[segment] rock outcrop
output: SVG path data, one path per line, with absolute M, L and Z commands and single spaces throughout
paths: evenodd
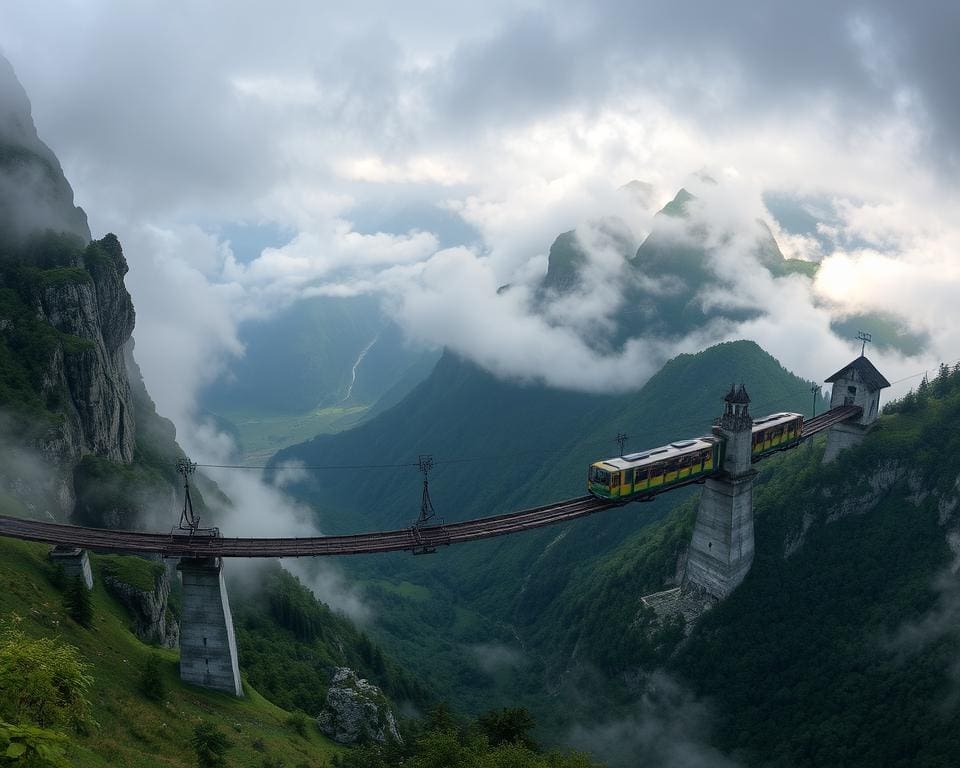
M 53 353 L 43 385 L 43 395 L 50 400 L 56 393 L 68 393 L 61 403 L 64 421 L 52 430 L 42 445 L 43 451 L 62 460 L 76 462 L 88 453 L 123 464 L 132 462 L 135 440 L 134 410 L 124 357 L 124 346 L 131 336 L 134 325 L 134 312 L 131 299 L 122 282 L 128 268 L 117 238 L 110 234 L 85 248 L 81 263 L 59 268 L 41 287 L 36 298 L 38 316 L 66 337 Z
M 157 562 L 152 570 L 154 578 L 153 589 L 142 589 L 140 585 L 131 584 L 108 569 L 103 569 L 103 582 L 108 591 L 116 597 L 129 612 L 133 620 L 132 629 L 139 639 L 146 643 L 159 645 L 170 648 L 176 648 L 179 644 L 179 624 L 169 609 L 169 598 L 172 584 L 168 570 L 162 563 Z
M 385 696 L 378 687 L 358 677 L 351 668 L 341 667 L 335 670 L 327 695 L 325 708 L 316 719 L 321 730 L 332 739 L 343 744 L 367 743 L 371 742 L 382 743 L 401 740 L 393 713 Z

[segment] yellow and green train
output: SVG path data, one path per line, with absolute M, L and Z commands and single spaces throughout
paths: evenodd
M 595 462 L 589 468 L 587 486 L 588 492 L 601 498 L 629 500 L 650 497 L 669 488 L 701 481 L 719 471 L 723 461 L 725 441 L 719 434 L 671 443 L 659 448 Z M 770 453 L 792 447 L 802 440 L 802 414 L 781 413 L 753 421 L 751 452 L 753 462 Z

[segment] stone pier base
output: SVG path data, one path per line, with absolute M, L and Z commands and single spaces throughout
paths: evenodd
M 182 558 L 178 566 L 182 579 L 183 592 L 180 634 L 180 676 L 183 681 L 232 694 L 239 697 L 243 696 L 232 616 L 222 573 L 222 560 L 218 558 Z
M 752 491 L 755 472 L 749 471 L 739 477 L 711 478 L 706 481 L 701 497 L 694 530 L 688 553 L 684 586 L 686 591 L 699 589 L 720 600 L 725 599 L 743 580 L 751 568 L 754 552 L 754 521 L 752 503 Z
M 858 423 L 849 423 L 845 422 L 832 426 L 828 432 L 827 443 L 822 461 L 825 464 L 831 462 L 841 452 L 862 442 L 869 428 Z
M 67 579 L 72 580 L 77 577 L 81 579 L 89 591 L 93 589 L 93 580 L 91 568 L 87 551 L 81 548 L 57 545 L 49 554 L 50 559 L 62 569 Z

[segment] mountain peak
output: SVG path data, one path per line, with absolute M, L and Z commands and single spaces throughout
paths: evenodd
M 689 202 L 696 197 L 684 188 L 681 188 L 677 193 L 674 198 L 661 209 L 658 215 L 663 215 L 678 218 L 686 218 L 688 214 L 686 207 Z
M 33 121 L 30 102 L 9 61 L 0 54 L 0 241 L 17 242 L 34 233 L 49 230 L 74 234 L 89 242 L 91 238 L 86 216 L 82 209 L 74 205 L 73 192 L 54 153 L 40 139 Z

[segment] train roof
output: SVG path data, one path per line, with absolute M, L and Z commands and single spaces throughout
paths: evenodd
M 716 438 L 709 436 L 701 437 L 678 441 L 661 447 L 595 462 L 595 466 L 599 466 L 609 469 L 620 470 L 654 463 L 666 459 L 711 447 L 716 443 Z
M 753 420 L 753 429 L 764 428 L 773 426 L 793 420 L 797 418 L 802 418 L 802 414 L 787 412 L 770 415 Z

